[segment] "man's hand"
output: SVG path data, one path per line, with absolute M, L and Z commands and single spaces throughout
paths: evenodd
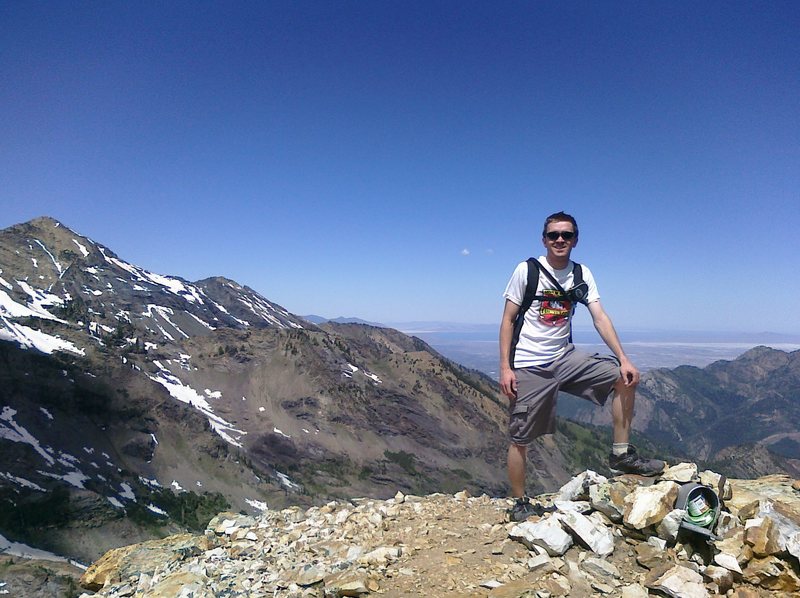
M 517 394 L 517 382 L 515 374 L 513 370 L 509 368 L 504 368 L 501 370 L 500 383 L 502 393 L 511 400 L 516 400 Z
M 621 377 L 625 386 L 636 386 L 639 382 L 640 374 L 637 368 L 629 361 L 626 360 L 621 362 L 620 369 Z

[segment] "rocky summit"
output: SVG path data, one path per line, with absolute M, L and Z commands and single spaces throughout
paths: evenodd
M 357 499 L 303 509 L 294 507 L 253 516 L 224 512 L 215 517 L 202 535 L 182 534 L 112 550 L 95 563 L 82 576 L 83 597 L 162 597 L 278 596 L 295 597 L 386 596 L 491 596 L 501 597 L 598 596 L 633 598 L 654 595 L 690 598 L 717 595 L 740 597 L 795 596 L 800 592 L 800 483 L 782 475 L 750 480 L 729 480 L 711 471 L 699 472 L 692 462 L 668 468 L 657 480 L 627 475 L 609 479 L 587 469 L 556 492 L 534 499 L 555 510 L 522 522 L 507 522 L 508 498 L 472 497 L 466 492 L 417 496 L 400 494 L 387 500 Z M 686 519 L 692 508 L 680 501 L 681 488 L 702 489 L 717 498 L 709 501 L 715 521 L 707 527 L 694 526 Z

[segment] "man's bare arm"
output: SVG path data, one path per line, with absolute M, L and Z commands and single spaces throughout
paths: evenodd
M 639 373 L 637 369 L 628 358 L 624 351 L 620 342 L 616 331 L 610 318 L 607 314 L 598 300 L 588 304 L 587 306 L 592 317 L 594 326 L 598 333 L 609 348 L 620 361 L 620 370 L 625 386 L 636 385 L 639 381 Z
M 504 310 L 500 326 L 499 341 L 500 365 L 500 382 L 501 390 L 509 399 L 513 400 L 516 398 L 517 384 L 515 373 L 510 364 L 511 345 L 513 337 L 514 323 L 519 312 L 520 306 L 507 299 L 505 303 Z

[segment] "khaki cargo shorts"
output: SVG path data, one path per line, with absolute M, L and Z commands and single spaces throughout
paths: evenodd
M 620 375 L 620 363 L 614 356 L 597 354 L 591 355 L 576 350 L 573 344 L 569 344 L 565 354 L 549 365 L 543 367 L 533 366 L 515 370 L 517 381 L 517 399 L 510 407 L 509 434 L 513 444 L 526 446 L 539 436 L 555 433 L 556 409 L 558 392 L 562 391 L 603 406 L 611 394 Z

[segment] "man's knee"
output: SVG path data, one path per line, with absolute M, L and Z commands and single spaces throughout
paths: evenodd
M 616 393 L 623 395 L 628 395 L 633 396 L 635 392 L 638 382 L 634 383 L 627 384 L 622 375 L 617 380 L 614 385 L 614 389 Z

